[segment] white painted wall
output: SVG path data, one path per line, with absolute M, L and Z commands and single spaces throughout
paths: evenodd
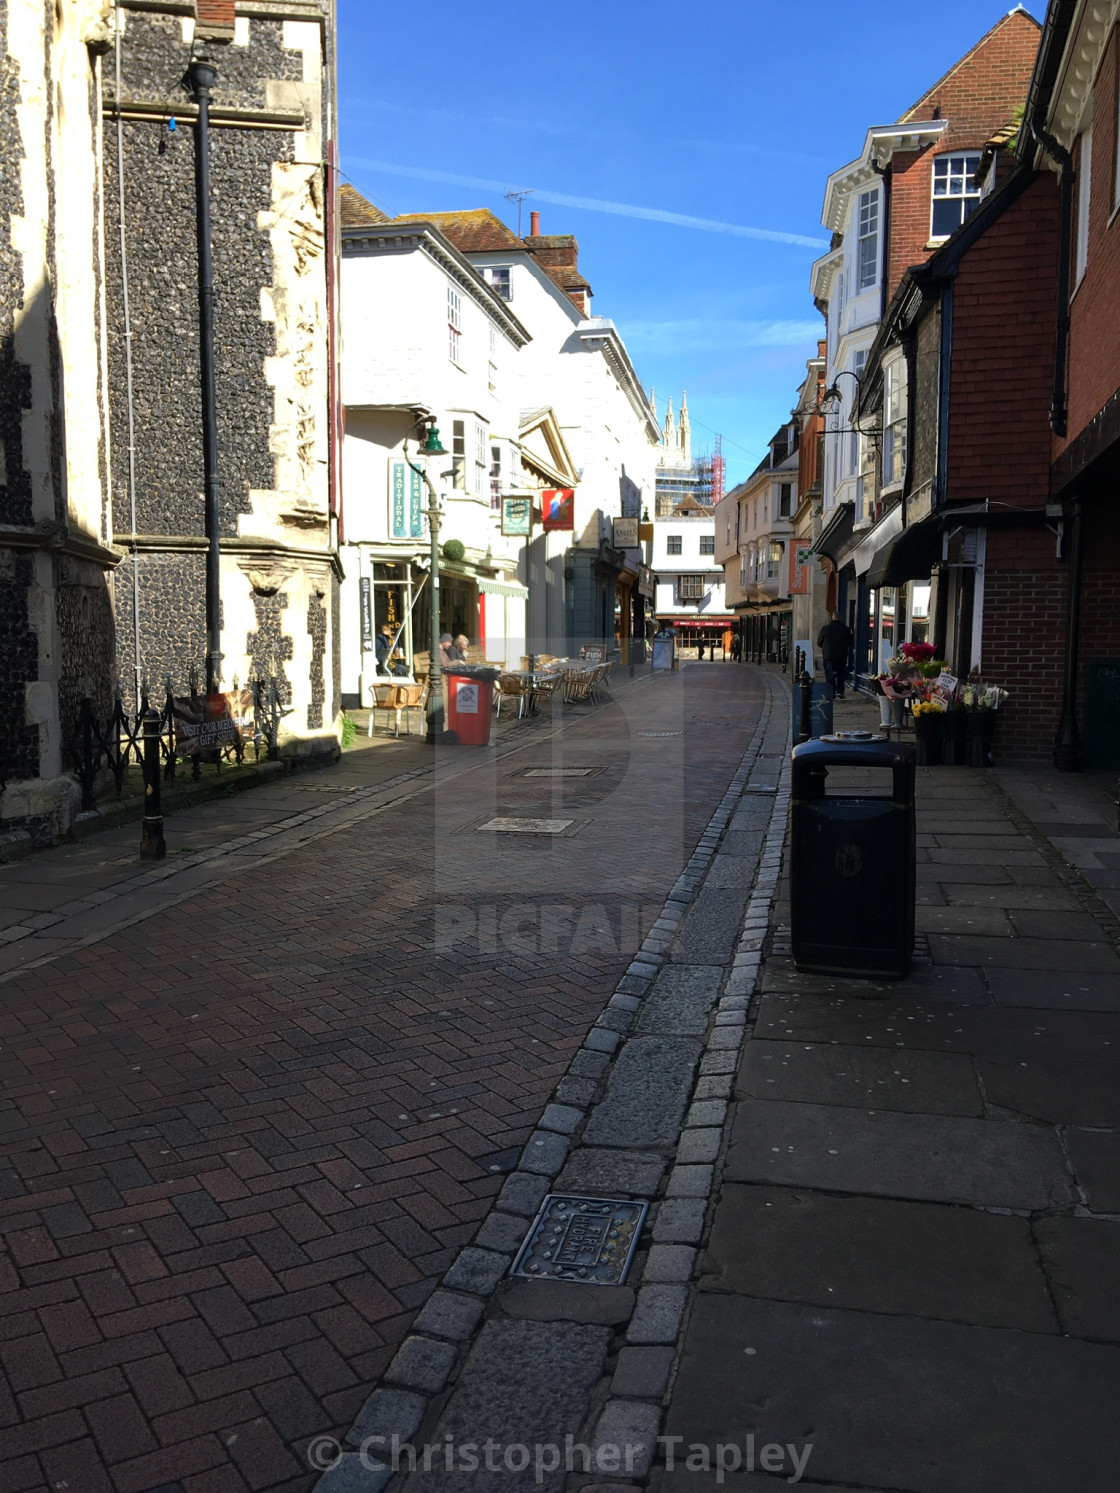
M 369 686 L 362 667 L 372 679 L 373 655 L 361 656 L 359 578 L 371 575 L 374 549 L 379 558 L 427 556 L 430 545 L 425 514 L 421 536 L 398 540 L 391 537 L 391 470 L 401 460 L 415 420 L 408 405 L 433 411 L 447 455 L 432 475 L 444 501 L 439 541 L 461 540 L 471 562 L 495 568 L 511 581 L 523 577 L 523 542 L 500 535 L 500 514 L 490 506 L 491 448 L 501 449 L 503 472 L 519 473 L 518 434 L 521 399 L 518 376 L 519 349 L 497 316 L 475 297 L 419 246 L 399 251 L 346 255 L 341 263 L 342 388 L 347 414 L 343 445 L 344 543 L 343 624 L 343 688 L 348 694 Z M 455 422 L 462 421 L 466 448 L 464 488 L 456 488 L 451 476 Z M 449 355 L 448 288 L 459 295 L 461 326 L 458 362 Z M 491 658 L 522 649 L 522 640 L 489 634 L 487 652 Z M 496 606 L 487 612 L 488 632 L 497 618 L 525 633 L 516 611 Z M 408 441 L 410 454 L 416 451 L 415 432 Z M 416 647 L 424 651 L 428 640 L 416 639 Z M 519 484 L 503 481 L 504 492 Z

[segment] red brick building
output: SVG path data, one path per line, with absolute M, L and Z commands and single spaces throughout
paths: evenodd
M 951 186 L 949 161 L 955 154 L 979 154 L 987 143 L 1022 107 L 1039 45 L 1039 24 L 1024 10 L 1016 8 L 994 26 L 898 120 L 898 126 L 945 120 L 945 130 L 934 142 L 917 149 L 896 149 L 891 157 L 888 177 L 890 194 L 887 294 L 891 295 L 908 267 L 921 261 L 944 235 L 936 230 L 941 227 L 954 231 L 961 219 L 952 224 L 952 194 L 947 190 L 935 196 L 935 186 Z M 938 195 L 943 199 L 948 222 L 937 224 Z
M 869 580 L 878 587 L 932 575 L 931 638 L 956 675 L 964 677 L 975 667 L 1013 692 L 998 721 L 999 750 L 1015 757 L 1048 756 L 1059 719 L 1063 575 L 1057 557 L 1057 521 L 1047 510 L 1049 496 L 1051 367 L 1056 321 L 1058 191 L 1052 179 L 1019 162 L 1002 174 L 993 149 L 990 170 L 1005 179 L 927 263 L 905 271 L 868 359 L 864 412 L 872 417 L 881 401 L 883 360 L 901 345 L 907 362 L 909 448 L 901 503 L 927 490 L 932 494 L 931 510 L 910 522 L 876 557 Z
M 1061 767 L 1120 767 L 1120 516 L 1116 501 L 1120 483 L 1120 154 L 1118 148 L 1120 65 L 1120 4 L 1111 0 L 1051 0 L 1027 106 L 1024 155 L 1037 170 L 1057 183 L 1060 197 L 1057 305 L 1060 320 L 1048 365 L 1052 373 L 1050 497 L 1062 520 L 1061 654 L 1057 657 L 1060 701 L 1056 759 Z
M 903 577 L 895 554 L 888 581 L 880 575 L 905 529 L 919 524 L 950 501 L 949 434 L 936 423 L 947 409 L 950 360 L 940 347 L 941 290 L 905 277 L 945 248 L 1007 179 L 1007 146 L 1022 116 L 1040 36 L 1039 24 L 1018 8 L 999 21 L 894 123 L 869 129 L 861 156 L 828 178 L 822 222 L 834 232 L 830 250 L 814 266 L 811 288 L 828 321 L 825 450 L 819 521 L 814 523 L 813 546 L 824 573 L 816 577 L 813 614 L 827 602 L 853 627 L 856 678 L 877 674 L 904 641 L 923 641 L 934 623 L 930 568 L 910 562 Z M 962 638 L 974 611 L 972 591 L 946 600 L 943 586 L 941 604 L 953 610 Z M 931 429 L 913 434 L 913 412 L 919 403 L 937 413 Z M 965 450 L 964 434 L 958 431 L 955 450 Z M 968 379 L 962 352 L 958 377 Z M 893 330 L 881 330 L 889 310 Z

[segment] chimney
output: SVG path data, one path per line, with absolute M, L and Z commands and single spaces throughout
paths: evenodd
M 234 35 L 235 19 L 235 0 L 196 0 L 196 35 L 199 39 L 232 40 Z
M 530 217 L 530 235 L 534 237 L 539 236 L 540 232 L 540 212 L 537 210 L 531 210 Z

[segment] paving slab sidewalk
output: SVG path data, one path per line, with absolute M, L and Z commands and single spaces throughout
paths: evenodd
M 783 880 L 730 1109 L 721 1174 L 663 1428 L 650 1486 L 667 1493 L 725 1485 L 734 1490 L 793 1476 L 796 1453 L 803 1487 L 993 1493 L 1103 1493 L 1116 1487 L 1120 1453 L 1120 1215 L 1120 932 L 1112 909 L 1029 816 L 1060 802 L 1067 825 L 1089 797 L 1041 775 L 940 768 L 918 771 L 918 963 L 903 982 L 879 982 L 798 974 L 788 952 L 788 888 Z

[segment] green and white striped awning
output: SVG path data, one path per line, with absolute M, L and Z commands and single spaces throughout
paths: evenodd
M 500 582 L 495 580 L 479 578 L 478 583 L 480 592 L 490 595 L 527 599 L 529 593 L 526 587 L 516 582 Z

